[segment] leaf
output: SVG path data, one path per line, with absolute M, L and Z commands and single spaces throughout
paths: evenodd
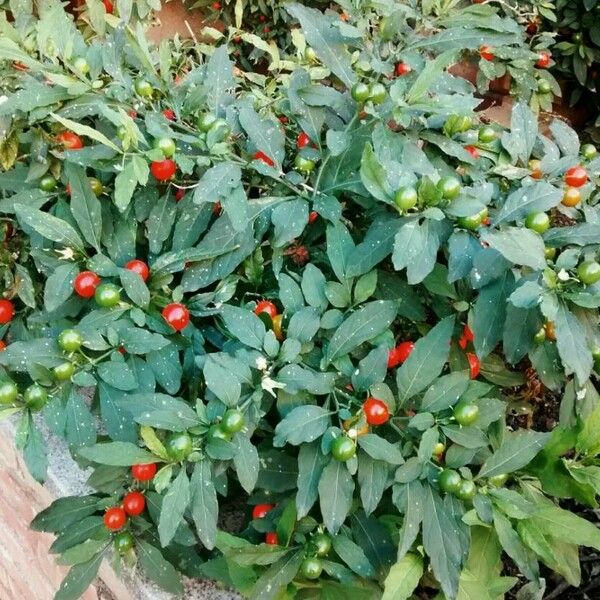
M 15 212 L 20 222 L 23 226 L 30 227 L 43 237 L 54 242 L 73 249 L 83 251 L 84 244 L 79 235 L 71 225 L 61 219 L 57 218 L 50 214 L 24 205 L 15 206 Z
M 140 565 L 148 577 L 168 592 L 181 596 L 183 592 L 183 587 L 180 576 L 171 563 L 166 561 L 159 550 L 142 539 L 136 540 L 136 549 Z
M 360 173 L 362 183 L 370 194 L 379 200 L 390 204 L 392 203 L 391 190 L 388 184 L 384 167 L 379 163 L 371 145 L 367 143 L 364 148 L 361 160 Z
M 125 362 L 113 360 L 100 363 L 97 367 L 97 372 L 99 377 L 114 388 L 124 391 L 131 391 L 137 389 L 138 383 L 132 371 Z
M 545 232 L 543 237 L 545 244 L 551 247 L 561 247 L 567 245 L 571 245 L 586 246 L 591 244 L 595 244 L 600 237 L 600 224 L 596 223 L 580 223 L 567 227 L 553 228 Z
M 433 84 L 438 82 L 443 73 L 447 67 L 456 62 L 457 54 L 453 49 L 442 53 L 431 60 L 426 61 L 425 65 L 406 94 L 405 101 L 409 104 L 413 104 L 421 102 Z
M 271 219 L 274 227 L 273 242 L 274 247 L 278 248 L 284 246 L 292 240 L 300 236 L 308 222 L 309 211 L 308 210 L 308 203 L 302 199 L 294 199 L 280 204 L 274 208 L 271 214 Z
M 81 597 L 85 591 L 93 581 L 95 579 L 103 559 L 103 553 L 99 552 L 89 560 L 83 563 L 73 566 L 63 581 L 58 591 L 54 597 L 54 600 L 75 600 Z
M 404 556 L 401 560 L 392 566 L 384 582 L 384 592 L 381 600 L 408 600 L 416 588 L 423 573 L 423 560 L 419 555 L 410 553 Z
M 393 444 L 381 437 L 375 434 L 368 433 L 364 435 L 359 436 L 358 441 L 359 446 L 370 456 L 377 460 L 382 460 L 394 465 L 402 464 L 404 461 L 398 444 Z
M 522 102 L 515 105 L 512 111 L 511 120 L 511 128 L 510 133 L 504 133 L 501 140 L 504 147 L 509 153 L 513 159 L 518 159 L 523 163 L 527 163 L 532 151 L 537 138 L 538 129 L 536 116 L 526 104 Z
M 302 343 L 307 343 L 315 336 L 320 326 L 320 316 L 318 310 L 313 307 L 300 308 L 291 316 L 287 330 L 287 337 L 295 339 Z
M 229 59 L 228 52 L 228 46 L 225 44 L 215 50 L 211 56 L 206 67 L 205 81 L 206 88 L 208 92 L 207 98 L 207 102 L 212 111 L 218 114 L 222 114 L 235 86 L 235 80 L 233 76 L 234 63 Z
M 404 519 L 400 533 L 397 556 L 399 560 L 403 558 L 413 545 L 420 531 L 420 527 L 423 520 L 425 501 L 425 494 L 423 485 L 417 478 L 407 484 L 394 486 L 394 503 L 398 508 L 400 512 L 404 514 Z
M 101 206 L 100 202 L 93 191 L 83 168 L 67 162 L 65 165 L 65 174 L 70 186 L 71 193 L 70 206 L 71 212 L 85 240 L 100 253 L 100 240 L 102 232 L 102 223 Z
M 296 500 L 296 506 L 299 520 L 307 515 L 317 499 L 318 495 L 318 485 L 324 468 L 328 458 L 320 451 L 320 443 L 316 442 L 311 444 L 301 444 L 298 455 L 298 470 Z
M 44 289 L 44 306 L 47 312 L 53 312 L 61 306 L 70 298 L 73 293 L 73 283 L 78 271 L 77 266 L 73 264 L 64 264 L 59 266 L 47 277 Z
M 555 324 L 557 349 L 567 374 L 575 373 L 579 382 L 582 383 L 587 380 L 591 373 L 593 366 L 593 359 L 592 354 L 588 346 L 586 332 L 583 326 L 573 313 L 569 311 L 566 303 L 560 301 L 554 320 Z
M 474 336 L 474 345 L 478 358 L 485 358 L 496 346 L 502 338 L 506 319 L 507 300 L 514 288 L 514 275 L 508 270 L 498 279 L 482 288 L 474 306 L 472 327 Z
M 304 558 L 304 553 L 300 551 L 291 552 L 270 566 L 255 583 L 249 595 L 250 600 L 273 600 L 279 597 L 281 590 L 291 582 L 295 577 Z
M 85 446 L 90 446 L 96 442 L 96 425 L 94 419 L 82 397 L 73 389 L 70 394 L 65 407 L 66 419 L 66 436 L 67 441 L 71 447 L 83 450 Z
M 336 359 L 350 352 L 363 343 L 373 339 L 383 332 L 393 321 L 396 315 L 396 308 L 394 303 L 390 301 L 375 301 L 366 304 L 347 318 L 338 328 L 331 339 L 327 353 L 327 359 L 329 363 Z
M 65 529 L 70 525 L 74 523 L 79 522 L 84 518 L 93 514 L 97 511 L 97 498 L 93 496 L 72 496 L 57 499 L 48 507 L 36 515 L 29 526 L 35 531 L 39 531 L 56 533 Z
M 399 271 L 406 268 L 408 283 L 414 285 L 423 281 L 434 269 L 440 244 L 441 225 L 432 220 L 428 219 L 419 225 L 418 219 L 407 222 L 400 228 L 395 237 L 392 258 L 394 268 Z
M 356 573 L 361 577 L 366 578 L 371 578 L 375 576 L 375 572 L 373 568 L 361 547 L 352 541 L 344 534 L 340 534 L 333 537 L 331 541 L 336 554 Z
M 229 332 L 244 344 L 258 350 L 262 349 L 264 339 L 266 331 L 265 326 L 262 320 L 250 310 L 238 307 L 228 305 L 224 305 L 221 310 L 221 315 L 225 325 Z
M 330 424 L 330 412 L 323 408 L 318 406 L 299 406 L 290 411 L 276 426 L 275 433 L 273 440 L 273 446 L 278 447 L 284 446 L 287 443 L 294 445 L 299 445 L 303 443 L 311 442 L 321 436 Z
M 319 493 L 321 514 L 326 527 L 332 534 L 336 534 L 344 522 L 350 510 L 354 488 L 354 482 L 346 466 L 343 462 L 332 459 L 325 468 L 321 476 L 318 487 Z
M 500 542 L 504 550 L 515 562 L 521 571 L 528 579 L 537 581 L 539 576 L 539 568 L 534 553 L 523 545 L 518 535 L 513 529 L 509 520 L 499 511 L 494 509 L 494 526 Z
M 156 456 L 140 448 L 134 444 L 127 442 L 117 442 L 101 443 L 79 449 L 78 454 L 87 459 L 96 463 L 114 466 L 130 466 L 136 464 L 143 464 L 159 462 Z
M 50 113 L 50 116 L 60 123 L 66 128 L 81 136 L 88 137 L 110 148 L 119 154 L 121 153 L 121 149 L 99 131 L 91 127 L 81 124 L 77 122 L 60 116 L 54 113 Z
M 438 323 L 426 336 L 422 337 L 415 343 L 415 347 L 407 359 L 397 371 L 396 377 L 399 401 L 401 405 L 428 386 L 439 374 L 448 358 L 450 347 L 450 340 L 455 322 L 453 317 L 447 317 Z
M 467 389 L 469 382 L 469 376 L 468 372 L 458 371 L 442 377 L 436 380 L 429 388 L 426 392 L 421 402 L 421 411 L 436 412 L 452 407 Z
M 293 2 L 285 7 L 288 12 L 300 22 L 306 40 L 320 59 L 347 87 L 351 87 L 357 79 L 351 65 L 351 58 L 342 35 L 330 15 L 325 15 L 318 10 Z
M 234 455 L 233 460 L 239 482 L 247 493 L 251 493 L 255 487 L 259 471 L 259 462 L 258 451 L 247 436 L 240 434 L 235 437 L 233 441 L 236 451 Z
M 3 135 L 0 141 L 0 166 L 4 171 L 8 171 L 14 164 L 18 156 L 19 136 L 17 131 L 13 131 L 10 135 L 6 136 Z
M 366 514 L 369 515 L 374 512 L 380 502 L 387 483 L 389 467 L 386 462 L 375 460 L 365 453 L 360 453 L 358 463 L 358 479 L 362 504 Z
M 41 483 L 45 482 L 48 465 L 48 460 L 46 450 L 46 441 L 44 440 L 40 431 L 35 424 L 30 413 L 29 418 L 29 429 L 26 442 L 23 451 L 23 457 L 30 473 L 36 481 Z
M 161 544 L 164 548 L 170 543 L 183 520 L 184 513 L 190 503 L 190 483 L 184 466 L 175 479 L 168 488 L 163 500 L 158 525 L 158 532 Z
M 141 355 L 164 348 L 171 343 L 168 339 L 157 333 L 153 333 L 144 329 L 131 327 L 120 330 L 120 342 L 128 354 L 136 354 Z
M 356 391 L 366 391 L 374 384 L 383 382 L 385 378 L 387 370 L 387 362 L 389 350 L 386 346 L 380 346 L 374 349 L 364 358 L 359 363 L 358 369 L 353 372 L 352 377 L 352 384 Z
M 122 392 L 109 385 L 104 382 L 99 382 L 98 391 L 102 420 L 111 439 L 115 441 L 136 442 L 138 438 L 135 423 L 132 422 L 130 415 L 118 401 L 124 396 Z
M 230 162 L 221 162 L 206 170 L 200 179 L 194 191 L 193 200 L 194 204 L 210 203 L 211 205 L 228 197 L 234 190 L 240 186 L 242 174 L 239 166 Z
M 150 293 L 145 283 L 139 274 L 127 269 L 120 270 L 120 279 L 127 296 L 137 305 L 146 309 L 150 302 Z
M 455 534 L 459 525 L 456 518 L 449 510 L 438 494 L 427 484 L 424 493 L 425 501 L 423 523 L 423 545 L 430 560 L 434 575 L 441 585 L 444 594 L 450 598 L 456 597 L 460 574 L 465 555 L 465 550 L 461 545 L 460 537 Z
M 529 214 L 535 212 L 544 212 L 557 206 L 561 202 L 563 194 L 562 190 L 546 182 L 538 182 L 529 186 L 524 186 L 508 195 L 497 214 L 492 221 L 494 226 L 508 222 L 514 222 L 524 218 Z
M 544 506 L 536 511 L 529 520 L 540 532 L 569 543 L 589 547 L 600 551 L 600 531 L 593 523 L 586 520 L 567 510 L 562 509 L 556 506 Z
M 262 119 L 249 104 L 244 104 L 240 110 L 238 116 L 240 124 L 247 134 L 252 144 L 256 150 L 262 152 L 275 163 L 275 167 L 267 167 L 271 171 L 280 168 L 285 156 L 285 135 L 277 122 L 271 118 Z M 261 161 L 260 165 L 265 165 Z
M 489 477 L 500 474 L 513 472 L 527 465 L 543 448 L 548 441 L 551 434 L 526 430 L 522 430 L 515 432 L 506 432 L 502 445 L 484 462 L 478 475 L 478 478 Z
M 527 266 L 537 270 L 543 270 L 546 266 L 546 260 L 544 254 L 544 242 L 540 235 L 530 230 L 519 227 L 509 227 L 499 231 L 487 230 L 481 234 L 481 240 L 499 252 L 509 261 L 515 264 Z
M 241 383 L 233 373 L 220 364 L 210 356 L 209 356 L 204 365 L 203 372 L 206 384 L 209 390 L 213 392 L 225 405 L 232 407 L 236 407 L 240 397 L 241 391 Z
M 218 507 L 216 492 L 212 477 L 210 461 L 206 460 L 202 460 L 195 465 L 191 480 L 191 510 L 196 530 L 200 539 L 206 548 L 212 549 L 216 543 L 217 531 Z

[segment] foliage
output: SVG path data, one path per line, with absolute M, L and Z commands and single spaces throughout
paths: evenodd
M 94 578 L 102 557 L 114 549 L 116 560 L 141 569 L 169 592 L 182 595 L 181 574 L 216 579 L 252 598 L 409 598 L 416 589 L 434 588 L 439 598 L 500 598 L 518 583 L 501 566 L 508 556 L 534 592 L 543 588 L 541 565 L 579 585 L 578 546 L 600 549 L 600 535 L 594 524 L 558 506 L 560 498 L 597 508 L 600 407 L 595 386 L 599 357 L 597 256 L 600 232 L 596 189 L 600 160 L 581 150 L 577 134 L 560 121 L 541 134 L 527 97 L 514 108 L 510 129 L 479 123 L 474 86 L 448 71 L 466 48 L 519 46 L 523 35 L 507 20 L 493 17 L 489 6 L 443 15 L 393 3 L 358 9 L 343 4 L 349 20 L 293 2 L 286 9 L 300 24 L 291 54 L 271 55 L 264 75 L 237 68 L 228 45 L 164 42 L 157 48 L 147 45 L 142 28 L 114 15 L 78 28 L 52 0 L 39 16 L 0 22 L 0 60 L 5 61 L 6 96 L 0 105 L 3 133 L 0 215 L 16 234 L 6 242 L 19 251 L 4 265 L 3 296 L 17 308 L 2 330 L 7 346 L 0 354 L 2 415 L 18 418 L 17 442 L 34 477 L 44 481 L 46 429 L 64 439 L 81 467 L 91 467 L 91 495 L 59 499 L 34 519 L 33 529 L 57 534 L 52 549 L 71 568 L 56 598 L 77 598 Z M 563 395 L 559 427 L 551 431 L 515 427 L 509 408 L 533 399 L 540 393 Z M 221 530 L 220 508 L 242 498 L 244 525 L 235 533 Z M 142 510 L 126 513 L 132 491 L 144 492 Z M 477 17 L 486 10 L 492 26 L 459 25 Z M 316 55 L 309 65 L 294 59 L 308 45 Z M 426 23 L 447 23 L 433 35 Z

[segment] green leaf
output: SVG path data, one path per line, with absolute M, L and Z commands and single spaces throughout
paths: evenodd
M 249 494 L 253 491 L 257 481 L 259 470 L 259 458 L 257 450 L 246 435 L 238 434 L 232 442 L 235 447 L 235 453 L 233 459 L 234 464 L 239 481 L 243 489 Z
M 66 264 L 58 266 L 48 277 L 44 289 L 44 304 L 46 311 L 51 312 L 57 309 L 61 306 L 70 298 L 73 293 L 73 282 L 78 272 L 77 266 L 73 264 Z
M 239 166 L 231 162 L 221 162 L 206 170 L 200 179 L 194 191 L 193 200 L 194 204 L 210 203 L 212 205 L 218 201 L 221 201 L 232 194 L 233 191 L 241 185 L 242 172 Z
M 401 406 L 408 400 L 424 389 L 438 376 L 447 360 L 450 349 L 450 340 L 455 322 L 453 317 L 447 317 L 441 321 L 425 336 L 416 341 L 415 347 L 408 358 L 398 370 L 396 374 L 399 402 Z
M 461 538 L 456 534 L 459 524 L 455 516 L 430 485 L 426 485 L 424 489 L 425 502 L 423 518 L 423 544 L 427 555 L 429 556 L 434 575 L 441 585 L 443 592 L 450 598 L 456 597 L 458 585 L 461 569 L 465 558 L 466 550 L 461 544 Z
M 136 549 L 140 565 L 147 576 L 165 590 L 180 597 L 183 592 L 183 587 L 180 576 L 174 567 L 164 558 L 159 550 L 140 538 L 136 543 Z
M 600 531 L 593 523 L 586 520 L 567 510 L 562 509 L 556 506 L 545 506 L 534 513 L 534 514 L 529 520 L 540 532 L 569 543 L 588 547 L 600 550 Z
M 382 498 L 387 483 L 389 468 L 387 462 L 372 459 L 368 454 L 360 452 L 358 462 L 358 481 L 360 488 L 360 494 L 363 507 L 366 514 L 369 515 L 374 512 Z
M 514 264 L 528 266 L 536 270 L 543 270 L 546 266 L 546 260 L 544 254 L 544 241 L 540 235 L 530 230 L 520 227 L 509 227 L 500 231 L 488 230 L 481 233 L 481 240 L 502 254 L 506 259 Z
M 504 147 L 509 153 L 514 160 L 519 160 L 523 163 L 527 163 L 529 159 L 537 138 L 538 131 L 537 120 L 536 116 L 526 104 L 521 102 L 515 105 L 512 111 L 510 133 L 504 133 L 501 140 Z
M 282 588 L 288 585 L 295 577 L 304 558 L 304 552 L 300 551 L 290 552 L 285 556 L 270 566 L 255 583 L 249 595 L 250 600 L 274 600 L 280 596 Z
M 361 160 L 360 173 L 362 183 L 370 194 L 379 200 L 392 205 L 392 191 L 387 181 L 386 172 L 384 168 L 379 162 L 373 150 L 371 144 L 366 144 L 364 148 Z
M 89 539 L 82 543 L 72 547 L 67 550 L 56 560 L 57 564 L 73 566 L 74 565 L 81 564 L 90 560 L 107 546 L 106 540 L 99 540 Z
M 75 600 L 81 597 L 85 591 L 93 581 L 95 579 L 103 559 L 103 553 L 100 552 L 86 562 L 73 566 L 63 581 L 58 591 L 54 597 L 54 600 Z
M 380 346 L 374 349 L 364 358 L 360 362 L 357 370 L 352 373 L 352 384 L 357 392 L 366 391 L 374 384 L 383 382 L 387 372 L 387 361 L 389 349 L 385 346 Z
M 134 444 L 126 442 L 111 442 L 109 443 L 101 443 L 79 449 L 78 454 L 87 459 L 96 463 L 114 466 L 130 466 L 136 464 L 145 464 L 149 463 L 160 462 L 157 457 Z
M 119 401 L 124 398 L 124 394 L 110 385 L 104 382 L 99 382 L 98 391 L 102 420 L 111 439 L 115 441 L 132 442 L 136 442 L 138 438 L 135 424 L 132 420 L 130 415 L 125 409 Z
M 428 219 L 419 225 L 419 220 L 413 220 L 406 223 L 400 228 L 395 237 L 392 258 L 395 269 L 399 271 L 406 268 L 408 283 L 414 285 L 423 281 L 434 269 L 440 244 L 441 224 Z
M 146 309 L 150 302 L 150 293 L 145 283 L 140 275 L 127 269 L 123 269 L 120 273 L 120 280 L 127 295 L 135 304 Z
M 147 330 L 133 327 L 120 330 L 120 343 L 129 354 L 136 354 L 141 355 L 164 348 L 171 343 L 168 339 L 157 333 L 153 333 Z
M 479 358 L 484 358 L 493 351 L 502 338 L 506 318 L 507 300 L 514 288 L 514 276 L 510 271 L 506 271 L 500 278 L 482 288 L 475 303 L 473 314 L 473 329 L 475 350 Z
M 316 308 L 312 307 L 307 307 L 303 308 L 299 307 L 297 311 L 291 316 L 287 330 L 287 337 L 295 339 L 302 343 L 306 343 L 312 340 L 319 329 L 320 323 L 320 315 Z
M 394 485 L 394 503 L 405 517 L 400 532 L 397 557 L 400 559 L 410 550 L 419 534 L 421 524 L 423 520 L 425 501 L 425 493 L 423 485 L 418 479 L 415 479 L 404 485 Z
M 467 389 L 469 382 L 469 372 L 459 371 L 439 378 L 428 388 L 421 402 L 421 411 L 426 411 L 434 413 L 447 409 L 455 405 Z
M 176 204 L 173 200 L 170 194 L 166 193 L 154 204 L 150 212 L 147 222 L 147 237 L 151 253 L 158 254 L 161 250 L 164 242 L 169 238 L 176 216 Z
M 318 485 L 321 513 L 326 527 L 332 534 L 336 534 L 344 522 L 350 510 L 352 502 L 352 497 L 354 489 L 354 482 L 347 468 L 345 463 L 332 459 L 323 471 Z
M 522 430 L 515 432 L 506 432 L 502 445 L 484 462 L 478 475 L 479 478 L 492 476 L 505 473 L 510 473 L 520 469 L 528 464 L 544 447 L 548 441 L 551 434 L 526 430 Z
M 494 526 L 500 542 L 504 550 L 515 562 L 521 571 L 528 579 L 537 581 L 539 576 L 539 568 L 534 553 L 523 545 L 518 535 L 512 527 L 510 521 L 501 513 L 497 510 L 494 510 Z
M 46 449 L 46 441 L 44 440 L 40 431 L 36 426 L 30 413 L 29 418 L 29 429 L 26 442 L 23 451 L 23 457 L 30 473 L 36 481 L 43 483 L 45 481 L 48 464 Z
M 23 226 L 30 227 L 43 237 L 56 243 L 81 251 L 84 249 L 84 244 L 79 235 L 71 225 L 61 219 L 42 211 L 23 205 L 15 206 L 15 212 L 20 222 Z
M 267 167 L 261 161 L 259 164 L 265 167 L 268 171 L 272 172 L 280 169 L 284 159 L 285 153 L 285 135 L 277 122 L 271 118 L 262 119 L 249 104 L 244 104 L 240 110 L 238 116 L 240 124 L 247 134 L 249 139 L 256 151 L 261 151 L 275 163 L 275 167 Z
M 580 223 L 567 227 L 553 228 L 544 233 L 543 239 L 546 245 L 557 248 L 567 245 L 588 246 L 586 245 L 595 244 L 600 237 L 600 224 L 594 223 Z
M 562 201 L 563 191 L 546 182 L 537 182 L 532 185 L 522 187 L 508 195 L 497 214 L 492 221 L 494 226 L 508 222 L 514 222 L 524 218 L 529 214 L 535 212 L 544 212 L 557 206 Z
M 319 58 L 347 87 L 351 87 L 356 80 L 356 75 L 351 65 L 351 57 L 346 45 L 345 40 L 331 15 L 325 15 L 320 11 L 295 2 L 285 7 L 288 12 L 300 22 L 306 40 L 313 49 Z
M 97 497 L 91 496 L 71 496 L 57 499 L 48 507 L 39 513 L 31 522 L 30 527 L 35 531 L 39 531 L 56 533 L 65 529 L 72 524 L 81 521 L 82 519 L 95 513 L 97 509 Z
M 330 424 L 330 412 L 323 408 L 318 406 L 299 406 L 290 411 L 276 426 L 275 433 L 273 440 L 273 446 L 278 447 L 284 446 L 287 443 L 294 445 L 299 445 L 303 443 L 311 442 L 322 435 Z
M 100 241 L 102 230 L 102 221 L 101 206 L 100 202 L 93 191 L 83 168 L 67 162 L 65 165 L 65 174 L 70 186 L 71 194 L 70 206 L 71 212 L 85 240 L 100 253 Z
M 423 573 L 423 561 L 422 557 L 416 554 L 408 553 L 401 560 L 392 566 L 384 582 L 384 592 L 381 600 L 406 600 L 411 597 L 413 592 L 416 588 Z
M 244 344 L 258 350 L 262 349 L 264 338 L 266 331 L 263 321 L 256 315 L 248 309 L 228 305 L 224 305 L 221 310 L 221 315 L 225 325 L 229 332 Z
M 593 366 L 593 360 L 591 352 L 588 346 L 586 332 L 582 324 L 573 313 L 569 311 L 566 303 L 560 301 L 554 320 L 555 324 L 557 349 L 564 367 L 567 374 L 574 373 L 581 384 L 590 376 Z
M 232 407 L 236 407 L 241 394 L 241 384 L 236 375 L 220 364 L 213 358 L 209 356 L 204 365 L 203 370 L 206 386 L 226 405 Z
M 110 148 L 119 154 L 121 153 L 121 149 L 99 131 L 91 127 L 81 124 L 77 122 L 60 116 L 54 113 L 50 113 L 50 116 L 60 123 L 66 128 L 81 136 L 88 137 Z
M 340 534 L 332 537 L 332 545 L 337 555 L 359 576 L 365 578 L 371 578 L 375 576 L 375 571 L 369 561 L 362 548 L 355 543 L 344 534 Z
M 214 51 L 207 64 L 205 78 L 207 94 L 207 102 L 212 111 L 218 114 L 222 114 L 226 105 L 228 104 L 235 86 L 235 80 L 233 76 L 234 63 L 229 59 L 228 52 L 228 46 L 224 44 Z
M 377 460 L 382 460 L 394 465 L 399 465 L 404 462 L 399 445 L 391 443 L 385 439 L 375 434 L 370 433 L 358 437 L 358 444 L 368 455 Z
M 99 377 L 114 388 L 124 391 L 131 391 L 137 389 L 138 383 L 132 371 L 125 362 L 113 360 L 100 363 L 97 367 L 97 372 Z
M 94 445 L 96 441 L 96 425 L 94 419 L 83 398 L 73 389 L 70 394 L 65 407 L 66 419 L 66 437 L 67 441 L 71 447 L 83 449 L 82 447 Z
M 375 301 L 366 304 L 347 318 L 338 328 L 331 339 L 327 353 L 327 360 L 330 362 L 350 352 L 360 345 L 378 336 L 392 323 L 396 315 L 396 307 L 394 303 L 389 301 Z
M 190 483 L 184 466 L 175 479 L 168 488 L 163 500 L 158 525 L 158 532 L 161 544 L 164 548 L 170 543 L 183 520 L 184 513 L 190 503 L 191 496 L 190 491 Z
M 218 505 L 215 487 L 213 482 L 211 470 L 211 463 L 207 460 L 202 460 L 195 465 L 191 480 L 191 507 L 192 517 L 199 537 L 206 548 L 212 549 L 216 543 L 218 511 Z
M 272 223 L 274 227 L 273 240 L 273 247 L 279 248 L 284 246 L 294 239 L 300 236 L 304 230 L 308 222 L 308 218 L 309 214 L 307 201 L 302 199 L 294 199 L 280 204 L 274 208 L 271 214 Z
M 319 442 L 309 444 L 305 444 L 301 445 L 298 455 L 298 470 L 296 500 L 296 504 L 298 519 L 307 515 L 317 499 L 318 495 L 318 487 L 321 476 L 328 459 L 321 451 Z
M 444 52 L 432 60 L 427 60 L 423 69 L 422 69 L 406 94 L 405 100 L 409 105 L 422 102 L 425 96 L 433 84 L 437 83 L 447 67 L 456 62 L 457 54 L 454 50 Z

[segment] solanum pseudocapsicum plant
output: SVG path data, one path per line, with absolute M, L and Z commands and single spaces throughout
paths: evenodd
M 2 217 L 24 246 L 20 280 L 32 280 L 30 303 L 11 286 L 5 286 L 5 347 L 0 353 L 2 415 L 20 413 L 17 441 L 33 474 L 42 481 L 47 467 L 39 411 L 52 434 L 63 437 L 81 466 L 92 467 L 90 495 L 60 499 L 35 519 L 33 527 L 58 534 L 53 549 L 72 567 L 56 598 L 77 598 L 95 576 L 102 558 L 113 550 L 117 560 L 140 567 L 168 591 L 182 594 L 180 574 L 217 579 L 252 598 L 314 598 L 343 594 L 356 598 L 401 598 L 433 585 L 447 598 L 499 597 L 518 583 L 498 568 L 503 551 L 535 589 L 542 589 L 540 562 L 576 586 L 580 576 L 572 557 L 580 544 L 600 549 L 600 535 L 594 525 L 557 505 L 559 497 L 596 507 L 599 409 L 591 371 L 598 360 L 598 210 L 594 193 L 600 162 L 580 147 L 576 133 L 558 121 L 542 136 L 530 109 L 517 103 L 509 130 L 478 123 L 472 86 L 448 73 L 459 52 L 387 12 L 364 9 L 342 22 L 337 14 L 290 3 L 289 12 L 301 25 L 295 41 L 313 49 L 320 67 L 307 70 L 284 60 L 268 77 L 236 72 L 227 47 L 193 49 L 186 74 L 170 70 L 167 45 L 149 50 L 123 22 L 107 19 L 105 31 L 87 40 L 58 9 L 39 16 L 45 51 L 32 57 L 22 44 L 23 24 L 1 23 L 0 57 L 26 66 L 11 73 L 11 92 L 0 106 L 18 150 L 0 179 Z M 523 400 L 529 391 L 524 373 L 533 370 L 545 388 L 565 395 L 560 426 L 553 432 L 507 427 L 507 402 Z M 245 525 L 237 532 L 220 531 L 217 520 L 222 503 L 242 498 Z M 383 18 L 401 24 L 391 37 L 380 33 Z

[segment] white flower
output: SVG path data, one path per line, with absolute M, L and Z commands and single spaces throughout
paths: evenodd
M 261 371 L 266 371 L 268 367 L 268 365 L 267 360 L 262 356 L 258 356 L 255 361 L 257 369 Z
M 570 277 L 568 273 L 565 269 L 561 269 L 557 275 L 558 279 L 561 281 L 568 281 Z
M 74 252 L 72 248 L 67 247 L 61 250 L 57 250 L 57 254 L 60 256 L 60 260 L 73 260 L 74 256 Z
M 274 397 L 276 396 L 274 389 L 281 389 L 285 388 L 285 383 L 281 383 L 276 381 L 269 377 L 263 377 L 261 384 L 262 389 L 266 391 Z

